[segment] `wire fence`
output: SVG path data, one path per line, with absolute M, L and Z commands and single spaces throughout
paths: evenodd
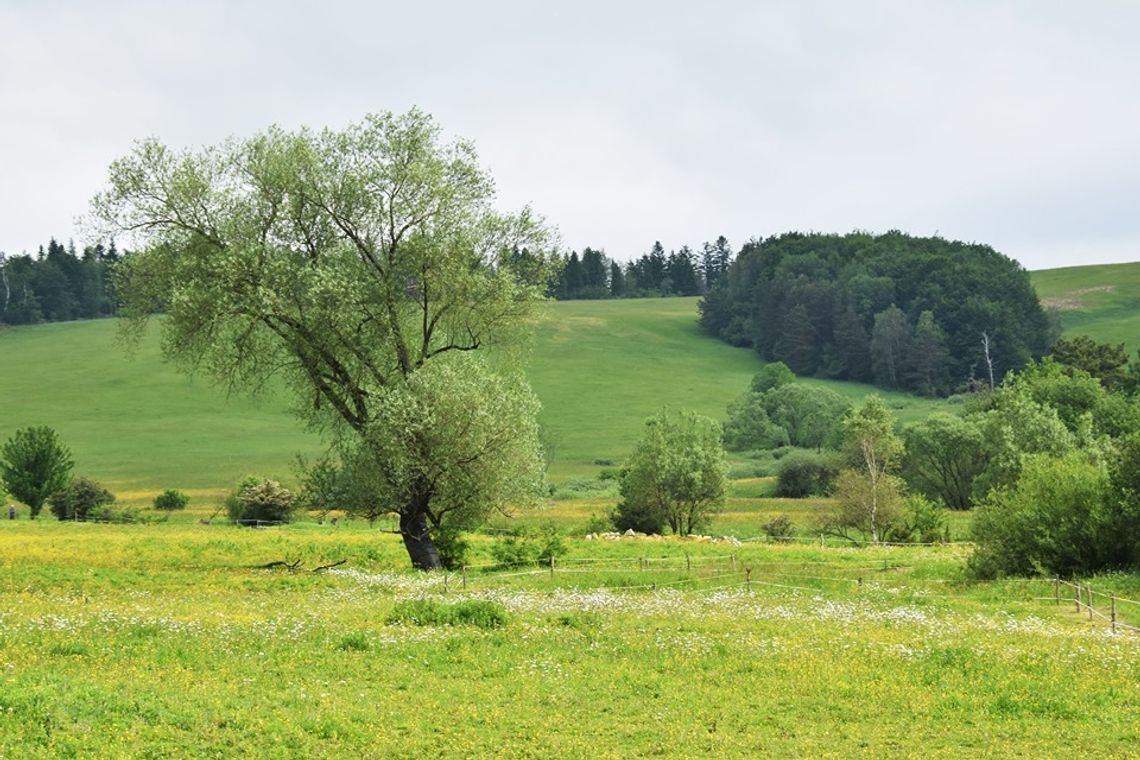
M 883 562 L 837 565 L 834 561 L 811 559 L 784 561 L 743 561 L 735 556 L 583 557 L 506 565 L 499 563 L 472 564 L 440 577 L 436 591 L 475 591 L 512 586 L 514 579 L 546 576 L 549 580 L 593 578 L 599 582 L 594 586 L 612 592 L 638 592 L 674 589 L 705 593 L 735 588 L 772 588 L 819 594 L 827 592 L 827 586 L 892 590 L 901 589 L 926 597 L 971 600 L 985 605 L 987 601 L 966 578 L 915 577 L 909 574 L 913 566 Z M 1053 578 L 1011 578 L 1000 581 L 999 592 L 1011 585 L 1025 589 L 1017 595 L 1018 601 L 1051 602 L 1057 607 L 1070 603 L 1076 613 L 1087 614 L 1090 621 L 1105 622 L 1112 632 L 1140 634 L 1140 627 L 1128 621 L 1140 622 L 1140 601 L 1093 589 L 1086 583 Z M 1136 608 L 1138 613 L 1121 614 L 1120 605 Z M 567 586 L 534 590 L 538 592 L 561 590 Z M 820 572 L 824 564 L 835 573 Z M 1052 595 L 1040 595 L 1051 586 Z

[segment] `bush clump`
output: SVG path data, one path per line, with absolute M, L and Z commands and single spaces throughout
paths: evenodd
M 561 535 L 555 526 L 547 525 L 536 532 L 521 530 L 511 532 L 496 539 L 490 549 L 492 556 L 501 567 L 507 567 L 536 564 L 549 564 L 550 560 L 566 555 L 567 550 Z
M 271 523 L 290 522 L 293 518 L 295 507 L 294 495 L 274 480 L 251 477 L 244 480 L 226 502 L 227 510 L 231 521 L 240 524 L 267 522 Z
M 1140 521 L 1125 500 L 1114 498 L 1113 483 L 1106 468 L 1076 452 L 1059 459 L 1039 455 L 1027 457 L 1017 485 L 997 489 L 990 494 L 977 513 L 973 527 L 976 549 L 968 564 L 977 577 L 990 578 L 1012 575 L 1046 574 L 1067 577 L 1087 575 L 1105 569 L 1127 567 L 1135 562 L 1135 543 L 1140 536 Z
M 77 477 L 72 479 L 67 486 L 51 495 L 48 500 L 52 513 L 60 520 L 114 519 L 114 515 L 109 507 L 115 502 L 115 496 L 96 481 L 85 477 Z
M 777 497 L 798 498 L 827 495 L 840 469 L 833 456 L 807 451 L 793 451 L 779 460 L 775 493 Z
M 466 564 L 470 545 L 463 532 L 459 529 L 446 526 L 432 531 L 431 538 L 440 557 L 441 563 L 446 570 L 457 570 Z
M 391 625 L 406 624 L 421 626 L 447 626 L 468 625 L 486 629 L 499 628 L 507 624 L 507 614 L 500 604 L 486 600 L 468 600 L 453 604 L 449 604 L 427 599 L 417 599 L 398 602 L 387 617 L 386 622 Z
M 794 537 L 795 533 L 794 525 L 788 515 L 781 514 L 775 517 L 761 527 L 769 539 L 775 541 L 787 541 Z
M 166 511 L 172 511 L 185 509 L 189 502 L 189 497 L 182 492 L 174 489 L 168 489 L 154 498 L 153 504 L 155 509 Z

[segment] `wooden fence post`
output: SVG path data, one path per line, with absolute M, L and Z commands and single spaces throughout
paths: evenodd
M 1078 614 L 1080 612 L 1081 598 L 1081 592 L 1079 584 L 1074 584 L 1074 596 L 1075 610 Z
M 552 555 L 550 558 L 549 567 L 550 565 L 550 577 L 553 578 L 555 570 L 555 557 Z
M 1086 587 L 1087 592 L 1088 606 L 1088 617 L 1091 622 L 1093 619 L 1093 593 L 1090 585 L 1089 587 Z
M 747 590 L 751 591 L 752 588 L 751 583 L 751 577 L 752 567 L 745 567 L 746 581 Z
M 466 590 L 467 584 L 467 566 L 463 564 L 462 569 L 462 588 Z
M 1060 604 L 1059 578 L 1055 577 L 1054 581 L 1054 585 L 1056 605 Z
M 1110 621 L 1111 629 L 1115 634 L 1116 630 L 1116 597 L 1114 593 L 1110 597 L 1110 601 L 1111 605 L 1110 610 Z
M 446 595 L 449 591 L 448 580 L 449 575 L 446 571 L 443 577 L 443 582 L 444 592 Z
M 686 571 L 687 573 L 691 572 L 691 560 L 690 556 L 687 552 L 685 555 L 686 561 Z
M 736 571 L 736 556 L 734 552 L 731 556 L 731 569 L 734 574 Z

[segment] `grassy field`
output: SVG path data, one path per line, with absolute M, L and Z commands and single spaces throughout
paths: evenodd
M 734 545 L 671 541 L 574 541 L 556 570 L 468 571 L 466 580 L 409 573 L 396 537 L 350 525 L 256 530 L 181 522 L 144 526 L 118 526 L 0 521 L 0 758 L 569 757 L 1136 757 L 1140 740 L 1140 639 L 1054 602 L 1052 582 L 971 585 L 960 580 L 961 549 L 823 549 L 807 546 Z M 411 599 L 448 605 L 472 599 L 492 602 L 507 615 L 503 627 L 389 624 L 389 614 Z M 1098 588 L 1139 596 L 1134 579 L 1098 578 Z M 256 568 L 274 560 L 300 560 L 298 572 Z M 476 561 L 487 558 L 488 537 L 476 537 Z M 348 563 L 323 574 L 310 569 L 341 558 Z
M 74 451 L 78 471 L 104 481 L 127 501 L 141 501 L 165 487 L 181 488 L 200 498 L 214 499 L 244 474 L 255 473 L 290 479 L 294 454 L 319 451 L 319 441 L 300 427 L 281 396 L 226 398 L 203 380 L 188 378 L 160 361 L 157 334 L 151 334 L 132 359 L 116 344 L 113 320 L 49 325 L 0 331 L 0 390 L 0 438 L 25 425 L 46 424 L 56 428 Z M 527 372 L 544 406 L 541 418 L 552 459 L 549 476 L 555 481 L 596 475 L 606 462 L 620 463 L 639 436 L 644 419 L 667 403 L 722 419 L 727 403 L 745 389 L 762 362 L 750 350 L 734 348 L 699 333 L 696 323 L 696 299 L 665 299 L 551 303 L 538 332 Z M 1140 263 L 1060 269 L 1031 273 L 1042 298 L 1061 307 L 1065 328 L 1104 340 L 1125 341 L 1133 351 L 1140 331 Z M 889 392 L 884 395 L 900 420 L 911 422 L 947 404 Z M 875 389 L 864 385 L 807 379 L 836 390 L 856 402 Z
M 541 325 L 528 375 L 544 406 L 541 419 L 553 444 L 552 474 L 557 478 L 596 472 L 595 460 L 621 461 L 640 437 L 645 419 L 666 404 L 690 409 L 723 420 L 727 403 L 744 391 L 763 363 L 752 350 L 735 348 L 699 333 L 696 321 L 696 297 L 618 301 L 584 301 L 551 303 L 546 321 Z M 856 403 L 873 391 L 884 397 L 900 419 L 910 423 L 947 404 L 900 393 L 888 393 L 863 384 L 807 379 L 805 383 L 832 388 Z
M 167 487 L 181 488 L 200 498 L 215 498 L 244 474 L 255 473 L 290 479 L 294 455 L 319 451 L 320 443 L 289 414 L 287 400 L 280 394 L 257 399 L 225 397 L 201 378 L 189 378 L 161 361 L 157 331 L 153 331 L 132 358 L 116 342 L 116 322 L 107 320 L 0 330 L 0 371 L 4 402 L 0 407 L 0 437 L 6 438 L 18 427 L 42 423 L 56 428 L 75 454 L 77 471 L 103 481 L 126 500 L 142 499 Z M 544 407 L 541 418 L 552 456 L 550 477 L 555 481 L 599 472 L 597 461 L 621 461 L 639 436 L 645 419 L 667 403 L 721 418 L 729 401 L 745 389 L 761 363 L 754 353 L 701 335 L 696 328 L 696 299 L 648 299 L 627 301 L 552 303 L 538 333 L 527 371 Z M 941 404 L 901 394 L 884 394 L 901 419 L 913 421 Z M 875 389 L 863 385 L 807 380 L 831 387 L 856 401 Z
M 1061 268 L 1031 272 L 1031 279 L 1044 304 L 1059 309 L 1063 327 L 1067 333 L 1086 334 L 1100 341 L 1117 343 L 1123 342 L 1131 353 L 1140 350 L 1140 263 L 1132 263 Z

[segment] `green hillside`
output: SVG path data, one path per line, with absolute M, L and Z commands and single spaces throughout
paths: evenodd
M 173 487 L 216 493 L 250 471 L 288 477 L 296 452 L 318 452 L 320 443 L 289 414 L 286 398 L 271 395 L 260 399 L 226 398 L 203 380 L 188 378 L 160 360 L 158 334 L 152 330 L 136 356 L 130 357 L 116 344 L 116 322 L 108 320 L 54 324 L 0 331 L 0 358 L 5 402 L 0 409 L 0 437 L 24 425 L 47 424 L 57 429 L 74 451 L 78 471 L 102 480 L 123 496 Z M 551 477 L 557 480 L 598 470 L 597 461 L 621 461 L 637 439 L 644 419 L 666 403 L 689 408 L 720 419 L 728 402 L 744 389 L 761 364 L 753 352 L 732 347 L 697 332 L 695 299 L 677 299 L 551 303 L 537 336 L 528 374 L 543 404 L 542 422 L 552 455 Z M 921 417 L 938 403 L 898 394 L 886 394 L 902 419 Z M 829 385 L 856 400 L 874 390 L 870 386 L 809 380 L 813 384 Z
M 1140 262 L 1132 263 L 1070 267 L 1031 272 L 1031 279 L 1044 305 L 1059 310 L 1065 333 L 1086 334 L 1100 341 L 1116 343 L 1124 342 L 1130 353 L 1140 349 Z
M 609 301 L 572 301 L 551 303 L 548 318 L 541 327 L 528 374 L 544 406 L 541 418 L 553 445 L 552 473 L 557 477 L 587 471 L 595 460 L 621 460 L 639 437 L 644 419 L 666 403 L 686 408 L 720 419 L 729 401 L 746 389 L 763 362 L 751 350 L 736 348 L 699 333 L 696 321 L 696 297 Z M 885 397 L 901 419 L 911 422 L 946 403 L 880 391 L 868 385 L 809 379 L 805 383 L 829 387 L 857 401 L 873 391 Z

